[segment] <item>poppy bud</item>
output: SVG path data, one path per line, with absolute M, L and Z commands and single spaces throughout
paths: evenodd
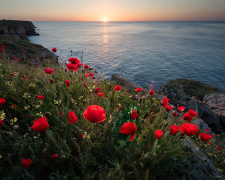
M 156 139 L 160 139 L 162 137 L 163 133 L 161 130 L 156 130 L 155 133 L 155 137 Z
M 27 159 L 23 158 L 22 161 L 22 167 L 25 169 L 27 169 L 32 163 L 31 159 Z

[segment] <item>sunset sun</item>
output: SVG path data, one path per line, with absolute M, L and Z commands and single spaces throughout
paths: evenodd
M 102 22 L 103 21 L 104 22 L 108 22 L 108 19 L 107 18 L 103 18 Z

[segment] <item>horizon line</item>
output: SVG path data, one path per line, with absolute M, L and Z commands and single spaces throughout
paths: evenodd
M 62 21 L 58 21 L 52 20 L 54 21 L 49 20 L 45 21 L 46 20 L 36 20 L 31 22 L 39 22 L 37 21 L 41 22 L 39 21 L 46 22 L 100 22 L 104 23 L 113 22 L 225 22 L 225 20 L 150 20 L 138 21 L 134 20 L 124 21 L 105 21 L 107 22 L 103 21 L 99 20 L 100 21 L 66 21 L 68 20 Z
M 112 22 L 225 22 L 225 20 L 134 20 L 122 21 L 116 20 L 100 21 L 102 20 L 94 21 L 78 20 L 73 21 L 69 20 L 58 20 L 60 21 L 54 20 L 17 20 L 13 19 L 15 20 L 9 19 L 2 19 L 0 20 L 4 20 L 8 21 L 6 20 L 17 21 L 25 21 L 38 22 L 42 21 L 43 22 L 101 22 L 105 23 Z

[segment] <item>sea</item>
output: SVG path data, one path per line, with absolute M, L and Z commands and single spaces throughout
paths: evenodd
M 57 53 L 60 63 L 68 63 L 68 58 L 72 56 L 79 58 L 82 56 L 83 63 L 97 70 L 99 76 L 110 79 L 112 74 L 116 74 L 142 87 L 149 87 L 153 80 L 158 88 L 169 81 L 182 78 L 197 80 L 225 91 L 225 22 L 138 22 L 37 22 L 33 22 L 36 27 L 36 31 L 41 36 L 30 36 L 29 40 L 34 43 L 42 45 L 50 50 L 55 47 L 58 49 Z

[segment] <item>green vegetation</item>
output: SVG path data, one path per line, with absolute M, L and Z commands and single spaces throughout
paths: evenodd
M 89 69 L 79 68 L 77 72 L 71 72 L 53 64 L 45 64 L 45 67 L 37 65 L 35 66 L 23 64 L 19 61 L 12 61 L 4 60 L 4 55 L 0 60 L 0 98 L 4 98 L 6 102 L 0 106 L 0 119 L 4 121 L 0 131 L 0 178 L 5 180 L 12 179 L 136 179 L 180 179 L 184 176 L 195 177 L 188 173 L 197 168 L 190 149 L 185 146 L 183 142 L 187 137 L 180 132 L 175 136 L 170 135 L 170 126 L 175 124 L 179 126 L 185 122 L 182 118 L 182 112 L 178 117 L 174 118 L 171 112 L 167 112 L 165 108 L 161 106 L 161 100 L 148 94 L 142 94 L 142 98 L 136 99 L 137 92 L 133 91 L 129 91 L 124 87 L 119 91 L 113 90 L 117 83 L 102 79 L 99 81 L 90 76 L 85 77 L 86 73 L 91 73 Z M 91 105 L 98 105 L 104 108 L 106 115 L 105 121 L 98 123 L 93 123 L 84 118 L 83 113 Z M 133 141 L 129 141 L 130 136 L 120 133 L 120 129 L 123 124 L 131 121 L 137 125 L 137 130 Z M 42 132 L 36 132 L 30 127 L 34 125 L 33 121 L 44 116 L 48 119 L 49 128 Z M 70 119 L 67 114 L 73 110 L 79 120 L 73 124 L 68 123 Z M 27 168 L 23 168 L 22 161 L 24 158 L 32 160 L 32 164 Z M 159 129 L 163 131 L 163 136 L 159 139 L 155 139 L 155 131 Z M 131 114 L 135 109 L 139 116 L 135 119 L 131 119 Z M 52 68 L 55 72 L 51 74 L 45 73 L 44 68 Z M 105 97 L 100 97 L 95 91 L 100 88 Z M 36 95 L 44 95 L 44 100 L 38 99 Z M 57 159 L 51 158 L 52 154 L 58 154 Z M 69 80 L 71 84 L 67 86 L 64 80 Z M 49 82 L 51 78 L 55 83 Z M 58 116 L 61 111 L 62 115 Z
M 225 149 L 224 145 L 225 139 L 225 133 L 221 133 L 216 137 L 208 142 L 204 142 L 199 139 L 200 138 L 195 138 L 194 140 L 195 142 L 205 153 L 214 163 L 217 168 L 221 173 L 225 174 L 225 158 L 224 160 L 225 154 Z M 222 149 L 218 149 L 215 147 L 222 147 Z M 208 143 L 212 143 L 211 145 Z

